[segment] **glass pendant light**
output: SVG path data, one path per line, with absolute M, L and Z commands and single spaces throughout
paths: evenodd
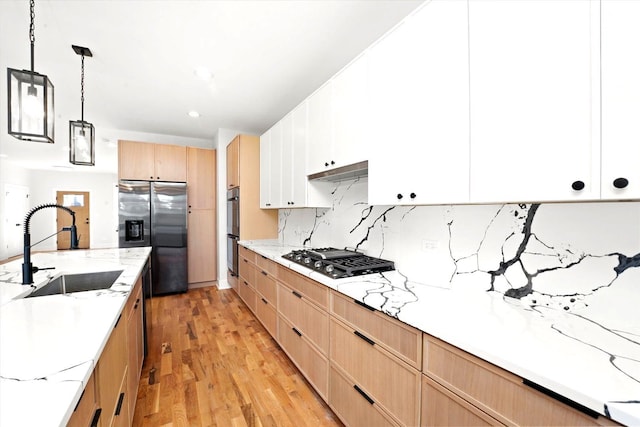
M 69 121 L 69 133 L 70 155 L 69 160 L 71 164 L 92 166 L 95 165 L 95 145 L 94 141 L 95 137 L 94 126 L 90 123 L 84 121 L 84 62 L 85 56 L 92 57 L 92 54 L 89 48 L 72 45 L 73 50 L 81 57 L 81 119 L 78 121 Z
M 35 10 L 35 0 L 30 0 L 30 24 L 29 31 L 31 70 L 7 69 L 8 83 L 8 131 L 10 135 L 22 140 L 50 143 L 54 143 L 54 89 L 53 85 L 46 75 L 40 74 L 34 71 L 34 55 L 35 37 L 34 32 Z

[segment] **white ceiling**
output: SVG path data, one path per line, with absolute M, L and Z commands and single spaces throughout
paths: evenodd
M 49 168 L 53 165 L 68 165 L 68 120 L 80 120 L 80 58 L 71 48 L 72 43 L 90 48 L 94 56 L 85 60 L 85 119 L 96 126 L 96 167 L 74 167 L 84 171 L 116 171 L 113 143 L 120 135 L 114 129 L 182 137 L 194 145 L 213 144 L 218 128 L 235 129 L 261 134 L 416 7 L 423 0 L 267 0 L 247 1 L 124 0 L 36 0 L 35 70 L 49 76 L 55 87 L 56 141 L 54 145 L 20 142 L 7 134 L 6 83 L 0 84 L 0 154 L 8 155 L 7 159 L 34 168 Z M 0 0 L 0 68 L 29 69 L 29 2 L 25 0 Z M 201 66 L 209 68 L 214 78 L 207 83 L 195 76 L 194 69 Z M 197 110 L 202 116 L 196 120 L 186 114 L 191 110 Z

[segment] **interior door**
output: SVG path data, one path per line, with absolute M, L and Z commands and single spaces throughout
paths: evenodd
M 23 225 L 25 216 L 29 209 L 28 200 L 29 187 L 9 184 L 5 184 L 4 189 L 5 190 L 4 199 L 5 204 L 4 231 L 6 237 L 2 239 L 6 252 L 4 257 L 0 256 L 0 258 L 9 258 L 21 254 L 23 249 Z
M 79 242 L 78 249 L 88 249 L 90 246 L 90 201 L 89 192 L 73 191 L 57 191 L 56 199 L 58 204 L 67 207 L 76 213 L 76 224 Z M 72 217 L 66 212 L 57 208 L 57 230 L 61 230 L 62 228 L 71 226 L 72 222 Z M 70 232 L 63 232 L 58 234 L 57 241 L 57 250 L 70 248 Z

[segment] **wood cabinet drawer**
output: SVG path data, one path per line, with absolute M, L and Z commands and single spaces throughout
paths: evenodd
M 264 297 L 257 295 L 256 298 L 256 316 L 267 330 L 273 338 L 277 338 L 277 313 L 275 307 L 270 304 Z
M 502 425 L 499 422 L 425 375 L 422 375 L 422 396 L 421 419 L 421 426 L 443 426 L 447 425 L 464 427 L 465 426 L 489 426 Z
M 369 396 L 365 397 L 355 387 L 358 385 L 351 382 L 340 373 L 339 369 L 331 364 L 330 369 L 330 382 L 329 405 L 345 424 L 351 427 L 368 427 L 373 426 L 380 427 L 391 426 L 395 427 L 399 426 L 374 403 Z
M 266 257 L 260 254 L 256 254 L 256 262 L 259 271 L 263 271 L 270 274 L 275 277 L 277 274 L 277 263 Z
M 502 423 L 509 425 L 599 425 L 612 422 L 604 417 L 594 418 L 524 384 L 521 378 L 431 336 L 424 334 L 424 349 L 423 372 Z
M 421 369 L 422 359 L 422 332 L 365 305 L 335 291 L 331 291 L 331 313 L 366 335 L 380 345 L 417 369 Z
M 256 270 L 255 265 L 251 263 L 246 259 L 240 258 L 239 261 L 239 276 L 243 279 L 247 281 L 250 285 L 254 286 L 256 279 Z
M 95 373 L 90 376 L 79 401 L 66 427 L 84 427 L 90 425 L 95 413 L 97 406 L 97 402 L 95 386 Z
M 284 317 L 311 341 L 316 345 L 323 354 L 327 355 L 329 347 L 329 317 L 328 313 L 320 309 L 315 305 L 308 302 L 307 298 L 296 291 L 290 289 L 284 285 L 280 284 L 278 288 L 278 308 L 280 315 Z
M 278 280 L 286 285 L 290 288 L 307 297 L 307 298 L 326 310 L 328 310 L 329 292 L 329 288 L 323 285 L 305 277 L 285 267 L 278 265 Z
M 249 308 L 254 314 L 256 310 L 256 293 L 254 288 L 245 280 L 241 278 L 239 281 L 237 289 L 238 293 L 241 298 Z
M 264 271 L 256 272 L 256 277 L 255 281 L 256 285 L 256 290 L 270 303 L 275 307 L 277 302 L 277 285 L 275 280 Z
M 244 258 L 248 260 L 250 262 L 255 264 L 257 254 L 251 250 L 241 245 L 238 245 L 239 258 Z
M 330 326 L 330 359 L 332 363 L 340 367 L 352 380 L 356 384 L 378 404 L 403 425 L 414 426 L 419 424 L 420 387 L 420 372 L 400 360 L 376 344 L 365 335 L 335 319 L 331 317 Z
M 278 331 L 279 343 L 294 363 L 326 402 L 328 398 L 328 375 L 329 363 L 327 358 L 318 351 L 314 345 L 308 340 L 304 334 L 288 322 L 282 317 L 278 315 Z

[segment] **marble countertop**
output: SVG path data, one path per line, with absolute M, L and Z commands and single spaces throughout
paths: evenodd
M 293 270 L 427 333 L 565 397 L 625 425 L 640 425 L 640 346 L 637 341 L 638 337 L 613 336 L 603 333 L 596 322 L 567 314 L 552 307 L 546 308 L 542 305 L 533 310 L 498 293 L 484 292 L 465 292 L 410 282 L 398 271 L 335 280 L 283 258 L 282 255 L 300 247 L 284 245 L 275 240 L 239 241 L 242 245 Z
M 33 286 L 22 285 L 21 259 L 0 266 L 0 426 L 65 426 L 72 413 L 133 287 L 151 252 L 151 247 L 139 248 L 64 251 L 32 254 L 32 263 L 40 267 L 54 266 L 56 270 L 46 270 L 35 273 Z M 113 270 L 124 270 L 110 289 L 28 298 L 22 298 L 60 275 Z

